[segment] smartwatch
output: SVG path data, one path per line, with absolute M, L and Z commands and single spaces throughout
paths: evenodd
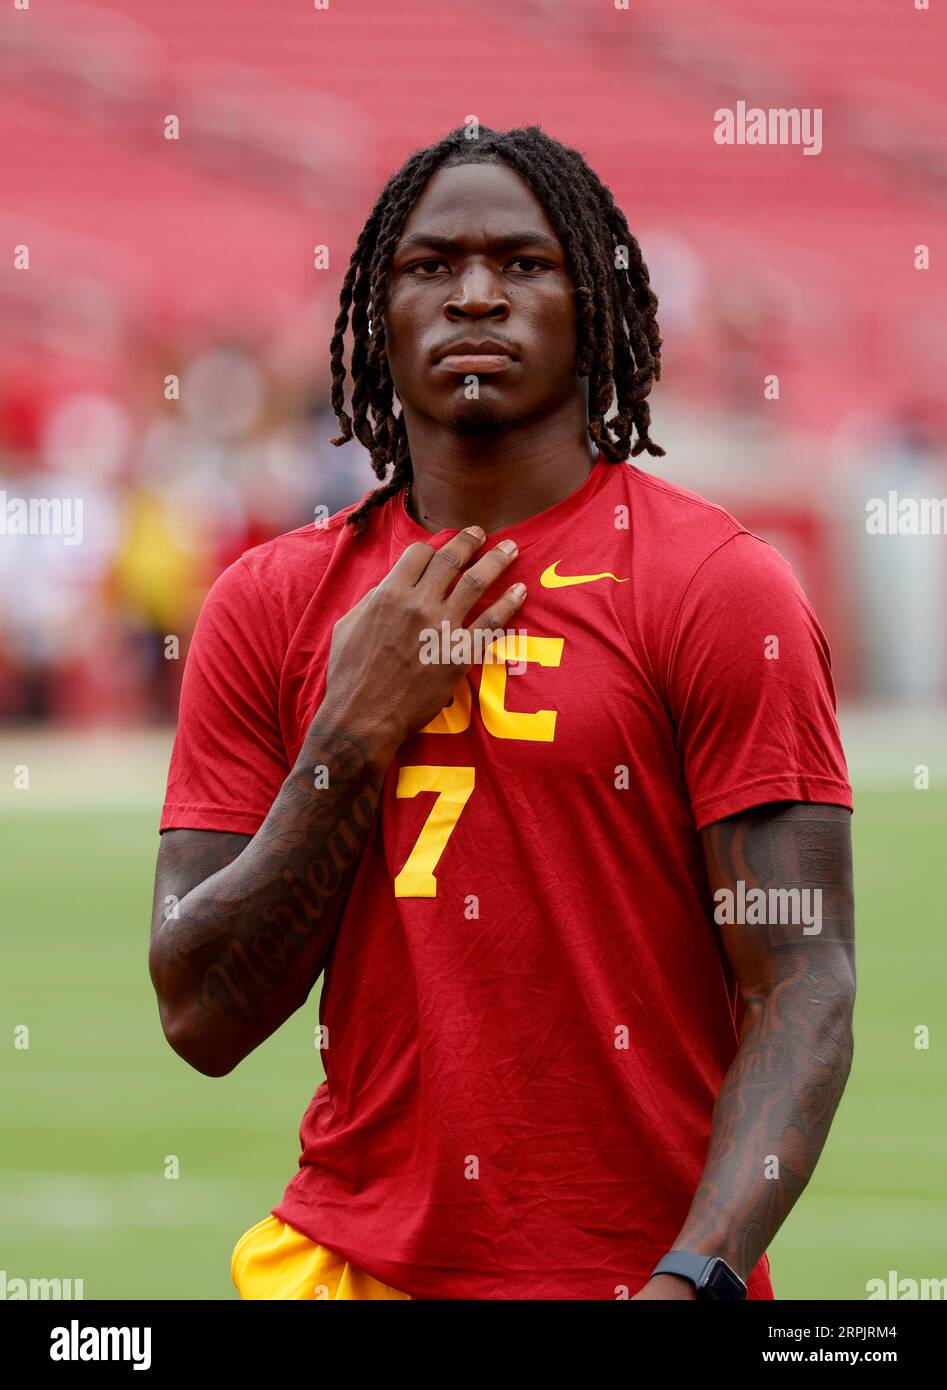
M 698 1298 L 716 1301 L 744 1300 L 747 1296 L 747 1285 L 723 1258 L 679 1250 L 672 1250 L 660 1260 L 652 1272 L 652 1277 L 661 1274 L 670 1274 L 685 1278 L 694 1285 Z

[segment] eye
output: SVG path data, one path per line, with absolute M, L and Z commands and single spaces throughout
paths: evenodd
M 443 262 L 434 258 L 430 258 L 426 260 L 417 262 L 405 268 L 407 274 L 415 275 L 419 278 L 431 278 L 431 275 L 444 266 Z
M 513 266 L 526 267 L 519 273 L 530 274 L 534 274 L 538 271 L 542 271 L 550 268 L 547 263 L 528 257 L 521 257 L 510 263 Z

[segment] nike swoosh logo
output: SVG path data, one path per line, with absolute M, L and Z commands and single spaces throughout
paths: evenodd
M 628 578 L 621 578 L 609 572 L 569 576 L 563 576 L 556 573 L 558 561 L 546 569 L 539 578 L 541 586 L 549 588 L 555 588 L 591 582 L 607 578 L 619 582 L 628 582 Z

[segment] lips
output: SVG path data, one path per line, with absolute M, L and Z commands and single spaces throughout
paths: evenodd
M 517 358 L 512 348 L 500 340 L 486 339 L 482 340 L 463 340 L 439 351 L 436 364 L 443 370 L 465 374 L 493 374 L 507 370 L 515 364 Z

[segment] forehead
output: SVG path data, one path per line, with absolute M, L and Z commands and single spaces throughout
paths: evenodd
M 410 211 L 399 238 L 427 233 L 459 241 L 481 237 L 499 237 L 514 230 L 531 229 L 558 240 L 541 201 L 527 183 L 513 170 L 502 164 L 476 163 L 442 168 L 433 174 Z

